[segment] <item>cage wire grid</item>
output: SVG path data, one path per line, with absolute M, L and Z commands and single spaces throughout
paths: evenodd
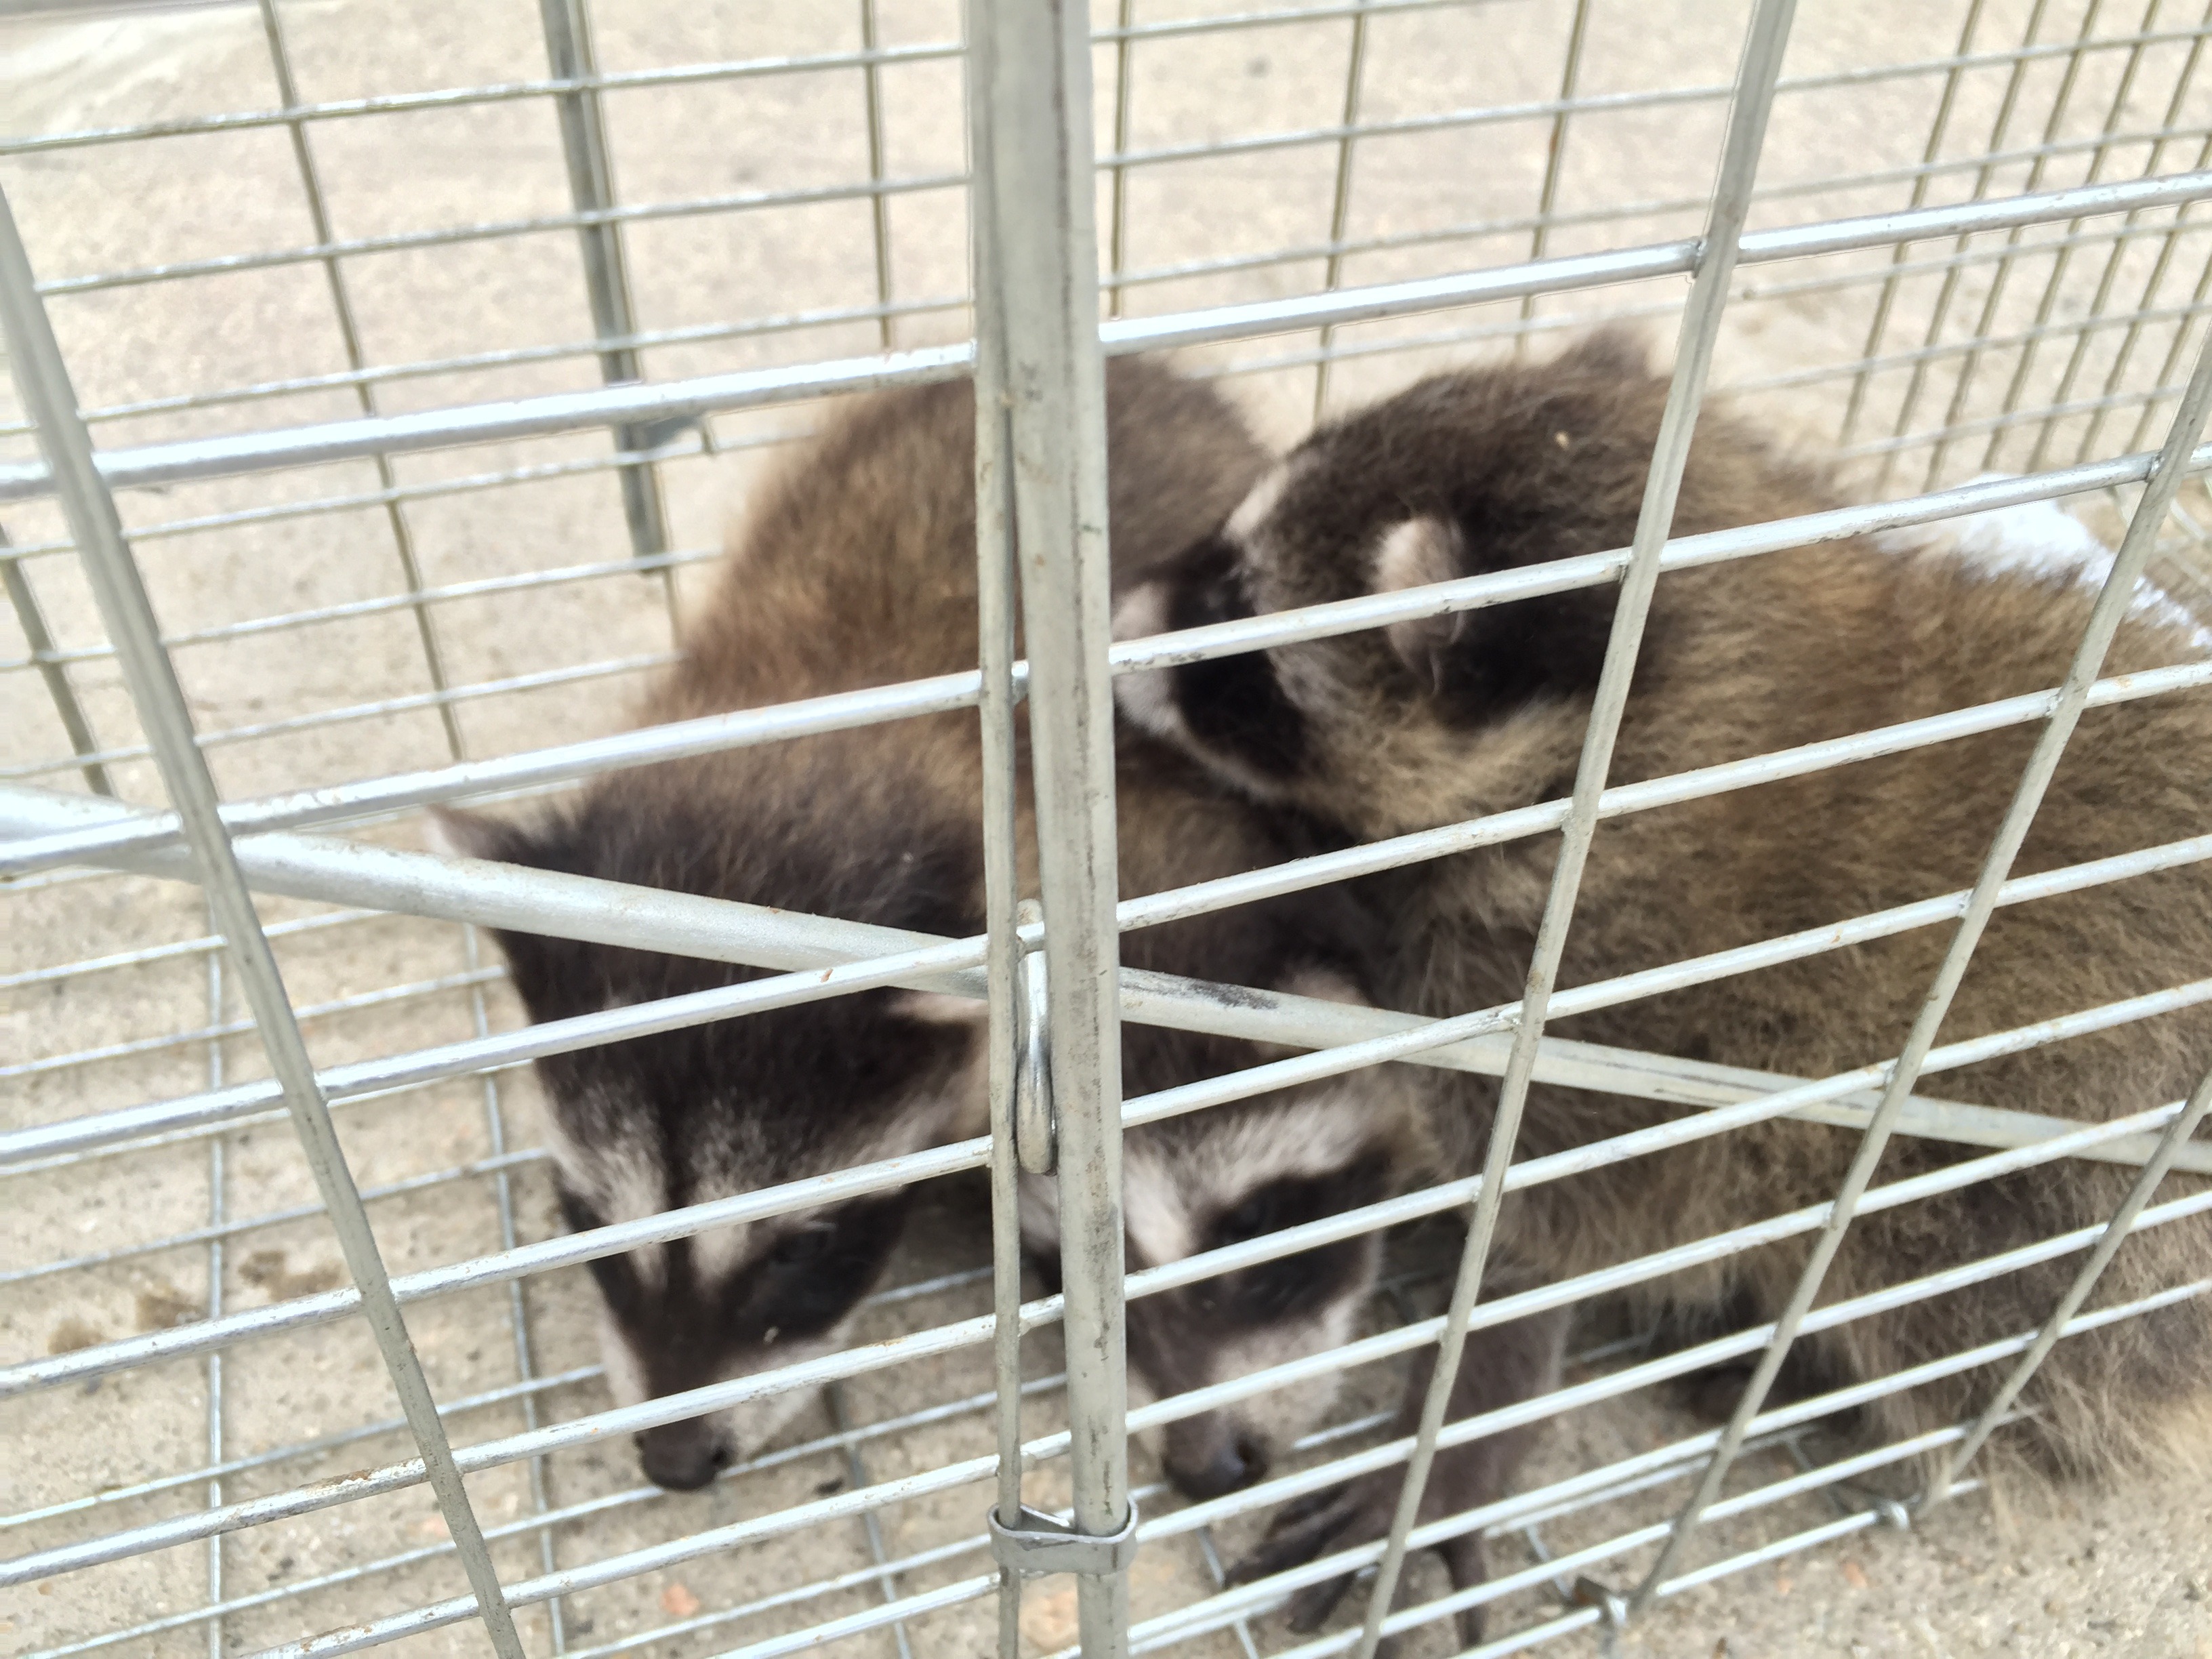
M 1276 998 L 1227 1026 L 1204 989 L 1124 975 L 1123 1017 L 1261 1037 L 1311 1054 L 1125 1105 L 1127 1124 L 1393 1058 L 1689 1103 L 1707 1109 L 1607 1145 L 1459 1182 L 1130 1277 L 1143 1295 L 1348 1235 L 1474 1209 L 1468 1257 L 1412 1249 L 1346 1350 L 1146 1405 L 1131 1430 L 1330 1369 L 1348 1375 L 1343 1410 L 1249 1491 L 1178 1508 L 1139 1449 L 1121 1486 L 1121 1435 L 1103 1380 L 1061 1375 L 1056 1298 L 994 1353 L 992 1270 L 956 1199 L 919 1223 L 858 1348 L 690 1398 L 611 1410 L 582 1274 L 603 1254 L 823 1200 L 779 1188 L 581 1235 L 558 1232 L 523 1071 L 534 1054 L 863 986 L 983 988 L 1006 1018 L 1016 939 L 938 940 L 672 894 L 629 894 L 620 941 L 781 970 L 678 1007 L 521 1028 L 481 926 L 611 927 L 604 893 L 542 872 L 495 880 L 408 850 L 434 800 L 516 799 L 598 772 L 946 708 L 1063 722 L 1100 676 L 1511 599 L 1496 578 L 608 738 L 608 700 L 668 659 L 670 630 L 712 555 L 726 494 L 816 399 L 1090 349 L 1083 314 L 1008 292 L 971 346 L 961 19 L 949 7 L 592 16 L 577 0 L 468 27 L 397 5 L 277 5 L 182 13 L 159 38 L 190 72 L 21 101 L 0 173 L 32 265 L 0 270 L 24 404 L 3 421 L 10 1643 L 41 1653 L 1029 1651 L 1371 1652 L 1382 1602 L 1300 1642 L 1268 1615 L 1291 1589 L 1352 1566 L 1413 1574 L 1415 1650 L 1449 1651 L 1456 1606 L 1489 1601 L 1495 1652 L 1602 1643 L 1672 1602 L 1911 1513 L 1857 1483 L 1929 1451 L 1972 1486 L 1971 1453 L 2010 1399 L 1996 1381 L 1980 1419 L 1923 1442 L 1850 1451 L 1820 1419 L 1935 1373 L 2031 1366 L 2059 1334 L 2142 1309 L 2072 1307 L 1992 1350 L 1786 1407 L 1751 1389 L 1723 1428 L 1669 1415 L 1656 1386 L 1718 1362 L 1779 1354 L 1795 1321 L 1654 1352 L 1594 1332 L 1567 1381 L 1519 1412 L 1558 1419 L 1527 1491 L 1255 1585 L 1223 1571 L 1271 1509 L 1502 1423 L 1389 1437 L 1404 1357 L 1549 1307 L 2061 1156 L 2147 1165 L 2102 1239 L 2095 1230 L 1794 1312 L 1802 1329 L 2016 1269 L 2082 1260 L 2081 1289 L 2128 1230 L 2185 1218 L 2206 1197 L 2154 1188 L 2205 1098 L 2088 1127 L 1946 1108 L 1920 1076 L 2212 997 L 2212 981 L 2086 1009 L 2049 1027 L 1945 1045 L 1937 999 L 1898 1066 L 1804 1082 L 1540 1037 L 1547 1019 L 2212 854 L 2212 837 L 2009 878 L 2002 842 L 1972 888 L 1743 951 L 1432 1021 Z M 1181 348 L 1277 436 L 1442 362 L 1517 349 L 1604 314 L 1678 336 L 1678 416 L 1717 387 L 1862 470 L 1864 504 L 1668 542 L 1651 516 L 1632 548 L 1551 573 L 1563 586 L 1619 581 L 1633 612 L 1667 570 L 2062 500 L 2119 552 L 2102 621 L 2143 570 L 2185 604 L 2200 596 L 2212 9 L 2154 0 L 1669 8 L 1660 25 L 1601 0 L 1407 0 L 1183 13 L 1164 4 L 1097 9 L 1081 46 L 1012 6 L 978 5 L 1003 72 L 963 94 L 1018 143 L 983 225 L 1072 276 L 1094 215 L 1105 350 Z M 1505 1187 L 1799 1113 L 1865 1136 L 1857 1182 L 1831 1212 L 1782 1217 L 1498 1303 L 1474 1304 L 1485 1221 Z M 1115 928 L 1557 831 L 1571 850 L 1601 818 L 1979 731 L 2040 723 L 2051 763 L 2083 708 L 2212 681 L 2212 666 L 2099 680 L 1649 784 L 1607 787 L 1601 761 L 1571 798 L 1146 899 L 1053 889 L 1047 952 L 1109 963 Z M 1108 1531 L 1133 1494 L 1145 1546 L 1117 1588 L 1030 1584 L 1010 1628 L 982 1515 L 1018 1388 L 1030 1502 Z M 732 1468 L 704 1499 L 643 1486 L 627 1431 L 776 1388 L 824 1388 L 797 1435 Z M 847 1195 L 985 1169 L 991 1148 L 965 1142 L 844 1173 Z M 1472 1598 L 1407 1553 L 1485 1527 L 1497 1575 Z M 1867 1184 L 1889 1133 L 1968 1141 L 1940 1176 Z M 1102 1079 L 1056 1079 L 1067 1122 L 1110 1134 Z M 1073 419 L 1064 386 L 1012 441 L 1045 446 Z M 1119 1317 L 1113 1272 L 1075 1316 Z M 1662 476 L 1680 464 L 1680 419 L 1662 437 Z

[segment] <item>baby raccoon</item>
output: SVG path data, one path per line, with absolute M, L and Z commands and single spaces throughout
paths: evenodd
M 884 989 L 611 1044 L 540 1060 L 563 1216 L 580 1230 L 826 1173 L 983 1132 L 986 1115 L 982 1003 Z M 447 843 L 477 856 L 959 938 L 984 927 L 976 718 L 965 711 L 762 745 L 608 775 L 532 825 L 445 814 Z M 963 383 L 856 400 L 764 489 L 715 592 L 686 632 L 680 659 L 642 713 L 653 723 L 973 668 L 977 658 L 973 398 Z M 680 1392 L 836 1349 L 902 1231 L 908 1195 L 898 1191 L 597 1260 L 609 1382 L 623 1402 Z M 1151 1263 L 1379 1194 L 1380 1147 L 1414 1126 L 1387 1088 L 1355 1079 L 1142 1130 L 1130 1138 L 1131 1256 Z M 1221 398 L 1152 362 L 1119 361 L 1107 373 L 1111 541 L 1118 569 L 1173 551 L 1219 521 L 1267 460 Z M 1376 1246 L 1358 1242 L 1141 1302 L 1131 1310 L 1132 1346 L 1176 1389 L 1338 1340 L 1364 1305 Z M 1235 799 L 1171 751 L 1135 738 L 1119 770 L 1123 892 L 1133 895 L 1292 857 L 1285 817 Z M 1131 964 L 1267 988 L 1321 984 L 1348 996 L 1359 951 L 1347 902 L 1329 895 L 1172 923 L 1131 935 Z M 544 1021 L 757 977 L 717 963 L 510 933 L 500 939 L 531 1017 Z M 1326 1389 L 1187 1420 L 1167 1435 L 1169 1468 L 1193 1490 L 1217 1490 L 1255 1475 L 1276 1445 L 1310 1427 Z M 672 1489 L 696 1489 L 794 1415 L 808 1396 L 793 1390 L 639 1436 L 646 1474 Z M 1125 1036 L 1129 1092 L 1165 1088 L 1267 1057 L 1251 1044 L 1133 1025 Z M 1032 1183 L 1030 1238 L 1052 1237 L 1049 1184 Z M 1260 1133 L 1257 1121 L 1279 1110 L 1298 1139 Z
M 1396 1195 L 1430 1159 L 1419 1097 L 1395 1067 L 1211 1107 L 1129 1129 L 1123 1147 L 1123 1208 L 1128 1270 L 1162 1266 Z M 1382 1237 L 1371 1232 L 1129 1301 L 1127 1319 L 1131 1398 L 1136 1402 L 1206 1387 L 1338 1346 L 1358 1335 L 1381 1270 Z M 1170 922 L 1123 935 L 1124 964 L 1224 983 L 1363 1004 L 1372 921 L 1346 895 L 1326 890 Z M 1126 745 L 1118 776 L 1121 884 L 1125 894 L 1150 892 L 1271 865 L 1311 849 L 1291 827 L 1217 793 L 1171 756 L 1141 742 Z M 1165 1474 L 1186 1496 L 1212 1498 L 1261 1478 L 1290 1443 L 1319 1425 L 1340 1386 L 1335 1373 L 1169 1423 L 1158 1434 Z M 1130 1099 L 1279 1058 L 1285 1051 L 1244 1041 L 1132 1024 L 1122 1026 L 1123 1091 Z M 1053 1282 L 1058 1235 L 1055 1184 L 1025 1175 L 1021 1215 L 1025 1246 Z
M 1126 638 L 1622 548 L 1631 542 L 1668 387 L 1630 338 L 1605 332 L 1547 363 L 1442 374 L 1315 432 L 1214 529 L 1120 600 L 1115 633 Z M 1608 585 L 1123 678 L 1123 714 L 1263 802 L 1292 805 L 1367 841 L 1564 797 L 1571 789 L 1615 602 Z M 1861 539 L 1668 574 L 1660 580 L 1608 781 L 1625 784 L 2055 686 L 2068 669 L 2091 599 L 2065 577 L 1991 574 L 1953 556 L 1883 550 Z M 1811 927 L 1972 884 L 2037 734 L 2021 726 L 1607 821 L 1597 830 L 1558 983 L 1570 987 Z M 1815 1078 L 1896 1054 L 1950 938 L 1928 928 L 1555 1023 L 1559 1036 Z M 1553 1275 L 1573 1275 L 1832 1197 L 1858 1138 L 1786 1118 L 1528 1189 L 1508 1203 L 1500 1238 Z M 1998 910 L 1951 1009 L 1942 1039 L 1969 1037 L 2200 978 L 2212 967 L 2212 872 L 2201 864 Z M 2029 1389 L 2011 1448 L 2047 1473 L 2093 1474 L 2151 1461 L 2202 1406 L 2212 1364 L 2212 1304 L 2197 1298 L 2059 1342 Z M 1396 920 L 1374 987 L 1385 1005 L 1443 1017 L 1520 998 L 1557 853 L 1546 835 L 1410 866 L 1375 880 L 1381 910 Z M 2203 833 L 2212 805 L 2212 703 L 2185 693 L 2086 714 L 2014 868 L 2022 874 Z M 2128 1169 L 2069 1160 L 1856 1219 L 1822 1291 L 1830 1303 L 2107 1219 L 2131 1182 Z M 1944 1095 L 2091 1121 L 2185 1096 L 2212 1060 L 2212 1019 L 2199 1007 L 1942 1074 Z M 1801 1339 L 1792 1364 L 1826 1385 L 1869 1378 L 2037 1328 L 2078 1269 L 2074 1254 Z M 1746 422 L 1710 411 L 1699 422 L 1672 529 L 1677 536 L 1826 509 L 1840 499 L 1820 471 L 1779 453 Z M 1805 1256 L 1802 1240 L 1675 1275 L 1638 1292 L 1650 1314 L 1771 1320 L 1789 1297 Z M 1674 1115 L 1641 1100 L 1538 1086 L 1528 1098 L 1518 1156 L 1557 1152 Z M 2123 1303 L 2212 1273 L 2212 1226 L 2197 1218 L 2142 1232 L 2118 1251 L 2092 1305 Z M 1389 1470 L 1279 1530 L 1255 1567 L 1271 1571 L 1381 1530 L 1400 1481 Z M 1479 1167 L 1497 1085 L 1465 1074 L 1425 1071 L 1432 1136 L 1453 1174 Z M 1975 1413 L 2002 1373 L 1987 1368 L 1884 1396 L 1864 1409 L 1884 1438 L 1921 1433 Z M 2200 657 L 2185 628 L 2138 618 L 2121 627 L 2106 674 Z M 1510 1460 L 1445 1455 L 1436 1464 L 1437 1514 L 1493 1498 Z M 1457 1417 L 1538 1366 L 1480 1334 L 1469 1344 Z M 1900 1135 L 1876 1174 L 1883 1182 L 1954 1163 L 1961 1150 Z

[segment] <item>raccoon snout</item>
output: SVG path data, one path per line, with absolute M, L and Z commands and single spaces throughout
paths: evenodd
M 1193 1500 L 1216 1498 L 1249 1484 L 1264 1475 L 1269 1464 L 1265 1447 L 1253 1437 L 1223 1426 L 1204 1432 L 1210 1426 L 1201 1420 L 1188 1426 L 1200 1429 L 1201 1433 L 1181 1437 L 1170 1431 L 1164 1460 L 1165 1473 L 1176 1489 Z
M 670 1491 L 690 1492 L 705 1487 L 732 1462 L 733 1449 L 726 1436 L 709 1419 L 695 1419 L 642 1431 L 635 1436 L 644 1474 L 657 1485 Z

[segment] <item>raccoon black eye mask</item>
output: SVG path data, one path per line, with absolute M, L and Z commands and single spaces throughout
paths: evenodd
M 1278 779 L 1296 775 L 1306 756 L 1304 719 L 1285 692 L 1266 652 L 1247 652 L 1185 664 L 1144 678 L 1167 682 L 1162 695 L 1195 744 L 1235 756 L 1261 775 Z M 1218 533 L 1198 543 L 1152 579 L 1169 597 L 1156 631 L 1176 631 L 1252 617 L 1255 611 L 1237 574 L 1237 550 Z M 1127 611 L 1121 631 L 1137 624 Z

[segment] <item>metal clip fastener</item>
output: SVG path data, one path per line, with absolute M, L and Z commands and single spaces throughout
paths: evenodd
M 1049 1175 L 1056 1170 L 1057 1132 L 1049 1064 L 1048 984 L 1045 957 L 1041 951 L 1023 953 L 1017 963 L 1017 1009 L 1024 1023 L 1018 1037 L 1014 1113 L 1016 1153 L 1022 1169 L 1034 1175 Z M 1041 917 L 1041 912 L 1035 901 L 1023 901 L 1018 914 L 1024 925 Z
M 1008 1528 L 1001 1523 L 995 1505 L 989 1510 L 988 1519 L 994 1554 L 1001 1565 L 1022 1574 L 1036 1575 L 1065 1572 L 1103 1577 L 1125 1571 L 1133 1560 L 1139 1549 L 1137 1506 L 1131 1501 L 1124 1522 L 1115 1534 L 1104 1535 L 1079 1533 L 1052 1516 L 1023 1504 L 1020 1527 Z

